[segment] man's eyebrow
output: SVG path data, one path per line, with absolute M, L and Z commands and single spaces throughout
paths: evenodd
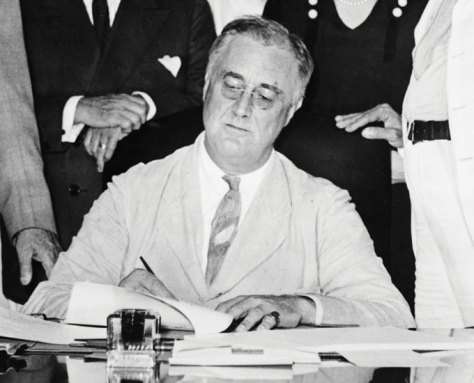
M 271 90 L 278 94 L 283 94 L 284 92 L 279 88 L 273 85 L 268 84 L 264 83 L 262 84 L 260 84 L 259 87 L 260 87 Z
M 243 76 L 237 73 L 230 71 L 229 72 L 225 72 L 223 77 L 227 77 L 228 76 L 244 81 L 244 80 Z

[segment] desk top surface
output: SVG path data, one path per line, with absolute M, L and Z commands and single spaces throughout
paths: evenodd
M 165 361 L 159 364 L 156 373 L 156 377 L 152 380 L 147 380 L 128 375 L 119 377 L 117 373 L 107 375 L 106 361 L 85 362 L 82 359 L 50 355 L 38 355 L 23 357 L 26 366 L 17 371 L 12 368 L 0 375 L 0 383 L 10 382 L 15 383 L 77 383 L 120 382 L 124 383 L 153 382 L 261 382 L 277 381 L 281 382 L 368 383 L 414 382 L 419 383 L 461 383 L 474 381 L 474 351 L 460 354 L 447 356 L 442 360 L 448 363 L 450 367 L 424 368 L 361 368 L 345 363 L 325 362 L 321 365 L 295 365 L 291 367 L 260 367 L 256 368 L 248 367 L 181 367 L 169 366 Z

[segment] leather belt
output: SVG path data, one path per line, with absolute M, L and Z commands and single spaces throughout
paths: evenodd
M 422 121 L 416 120 L 408 124 L 409 126 L 408 139 L 415 144 L 419 142 L 427 141 L 440 140 L 451 140 L 450 132 L 449 127 L 449 121 Z

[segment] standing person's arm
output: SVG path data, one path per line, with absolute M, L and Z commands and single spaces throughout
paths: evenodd
M 24 285 L 31 281 L 31 260 L 35 259 L 41 262 L 48 276 L 53 266 L 60 248 L 57 238 L 50 197 L 43 173 L 43 165 L 40 152 L 37 125 L 34 117 L 32 96 L 24 46 L 19 3 L 16 1 L 0 2 L 0 44 L 3 52 L 0 56 L 0 125 L 0 210 L 10 238 L 17 249 L 20 263 L 21 281 Z

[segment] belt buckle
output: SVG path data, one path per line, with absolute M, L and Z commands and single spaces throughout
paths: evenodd
M 418 141 L 416 136 L 418 135 L 415 132 L 415 121 L 411 121 L 413 122 L 408 122 L 408 136 L 407 138 L 413 143 L 411 144 L 416 144 Z
M 416 121 L 413 121 L 409 123 L 409 127 L 408 138 L 412 143 L 414 145 L 420 142 L 422 142 L 426 139 L 425 134 L 425 132 L 426 126 L 416 124 Z

